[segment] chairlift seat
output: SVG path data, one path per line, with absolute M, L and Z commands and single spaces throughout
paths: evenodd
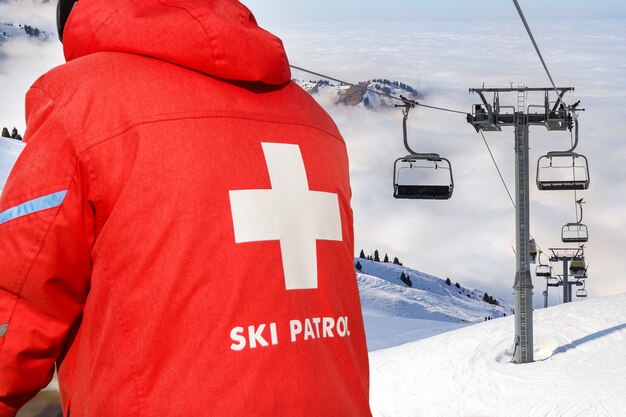
M 450 161 L 441 157 L 437 154 L 412 154 L 397 159 L 394 165 L 394 192 L 393 196 L 398 199 L 419 199 L 442 200 L 449 199 L 452 195 L 454 186 Z
M 583 190 L 588 189 L 590 182 L 588 164 L 587 158 L 583 155 L 572 152 L 561 152 L 559 153 L 550 153 L 540 157 L 537 163 L 536 182 L 539 190 Z
M 582 298 L 587 297 L 587 291 L 584 289 L 578 289 L 576 293 L 576 296 Z
M 450 186 L 426 185 L 396 185 L 394 193 L 394 197 L 398 199 L 431 199 L 440 200 L 449 199 L 452 193 L 452 189 Z
M 552 267 L 548 265 L 538 264 L 535 270 L 535 272 L 536 276 L 541 277 L 551 277 L 552 275 Z
M 589 180 L 574 180 L 570 181 L 537 181 L 537 185 L 539 190 L 584 190 L 588 189 L 589 185 Z
M 570 262 L 570 266 L 569 269 L 571 274 L 576 278 L 580 278 L 582 279 L 587 278 L 587 273 L 586 275 L 587 269 L 584 260 L 576 259 L 575 259 Z
M 587 242 L 589 237 L 588 232 L 587 226 L 581 223 L 567 223 L 562 227 L 562 231 L 561 235 L 563 243 L 582 243 Z

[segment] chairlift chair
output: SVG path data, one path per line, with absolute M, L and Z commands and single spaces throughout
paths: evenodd
M 588 229 L 586 225 L 582 223 L 583 211 L 582 207 L 583 199 L 581 199 L 576 201 L 576 205 L 580 208 L 580 218 L 577 211 L 577 221 L 574 223 L 568 223 L 563 226 L 561 234 L 562 242 L 567 243 L 582 243 L 587 242 L 589 237 L 588 233 Z
M 536 181 L 539 190 L 584 190 L 588 188 L 590 182 L 588 164 L 587 158 L 583 155 L 567 151 L 565 152 L 552 152 L 540 157 L 537 164 Z
M 537 247 L 536 243 L 534 239 L 531 239 L 529 243 L 529 247 L 530 263 L 536 263 L 538 253 L 537 251 Z
M 563 284 L 561 276 L 549 276 L 551 277 L 546 277 L 546 283 L 547 287 L 558 287 Z
M 571 260 L 569 270 L 572 275 L 577 278 L 585 278 L 587 277 L 586 273 L 587 269 L 583 258 L 575 258 Z
M 552 267 L 549 265 L 542 264 L 538 264 L 535 269 L 535 272 L 536 276 L 541 277 L 551 277 L 552 275 Z
M 537 277 L 544 277 L 548 278 L 552 277 L 552 268 L 551 266 L 547 264 L 543 264 L 541 261 L 541 255 L 544 253 L 540 251 L 538 255 L 538 264 L 535 269 L 535 273 Z
M 578 143 L 578 121 L 574 117 L 575 127 L 575 140 L 573 145 L 569 150 L 563 151 L 552 151 L 540 157 L 537 163 L 536 181 L 537 185 L 540 190 L 583 190 L 588 188 L 590 183 L 588 161 L 584 155 L 579 154 L 574 151 Z
M 584 288 L 580 289 L 577 289 L 576 293 L 576 297 L 582 298 L 587 297 L 587 290 Z
M 448 199 L 452 196 L 453 188 L 453 179 L 450 161 L 436 154 L 410 154 L 396 160 L 394 164 L 394 197 L 400 199 L 432 199 L 439 200 Z
M 398 199 L 423 199 L 442 200 L 449 199 L 453 194 L 454 184 L 451 164 L 449 160 L 435 153 L 418 153 L 412 150 L 408 144 L 406 123 L 409 111 L 415 104 L 407 99 L 404 104 L 395 107 L 404 107 L 403 114 L 403 128 L 404 144 L 409 154 L 396 160 L 394 166 L 393 184 L 394 188 L 394 197 Z
M 582 243 L 587 242 L 589 237 L 588 232 L 587 226 L 581 223 L 566 223 L 562 228 L 561 236 L 564 243 Z

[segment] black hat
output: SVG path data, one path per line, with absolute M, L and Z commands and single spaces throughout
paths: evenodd
M 57 12 L 56 16 L 57 20 L 57 27 L 59 39 L 62 43 L 63 37 L 63 33 L 65 25 L 72 9 L 77 0 L 59 0 L 57 6 Z

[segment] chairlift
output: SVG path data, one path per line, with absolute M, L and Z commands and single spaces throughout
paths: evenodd
M 529 243 L 529 247 L 530 263 L 536 263 L 538 253 L 537 251 L 537 247 L 536 243 L 534 239 L 531 239 Z
M 404 107 L 403 114 L 403 126 L 404 144 L 409 154 L 396 160 L 394 164 L 394 197 L 398 199 L 426 199 L 441 200 L 448 199 L 452 196 L 454 185 L 451 164 L 449 160 L 434 153 L 418 153 L 413 151 L 408 144 L 406 124 L 410 108 L 415 106 L 408 100 L 403 104 L 395 107 Z
M 544 264 L 541 263 L 541 256 L 542 252 L 539 252 L 539 263 L 536 267 L 535 269 L 535 273 L 537 277 L 544 277 L 548 278 L 552 276 L 552 268 L 550 265 Z
M 584 258 L 575 258 L 571 260 L 569 270 L 572 275 L 576 278 L 585 278 L 587 277 L 586 272 L 587 272 L 587 268 L 585 264 Z
M 587 297 L 587 290 L 585 289 L 585 285 L 583 281 L 582 286 L 582 288 L 578 289 L 577 288 L 576 297 L 582 298 Z
M 547 278 L 547 287 L 558 287 L 562 285 L 562 282 L 560 281 L 555 277 L 550 277 L 552 278 Z
M 562 232 L 561 234 L 562 238 L 562 242 L 567 243 L 582 243 L 588 241 L 588 229 L 586 225 L 579 223 L 566 223 L 562 228 Z
M 552 151 L 540 157 L 537 163 L 536 181 L 537 185 L 540 190 L 583 190 L 588 188 L 590 183 L 588 163 L 587 158 L 583 155 L 573 152 L 578 143 L 578 121 L 574 117 L 575 127 L 575 140 L 573 146 L 568 151 Z
M 588 233 L 588 229 L 586 225 L 581 223 L 582 221 L 582 209 L 583 199 L 581 199 L 576 201 L 576 203 L 580 209 L 580 218 L 577 217 L 577 221 L 574 223 L 568 223 L 563 226 L 561 235 L 563 243 L 582 243 L 587 242 L 589 237 Z

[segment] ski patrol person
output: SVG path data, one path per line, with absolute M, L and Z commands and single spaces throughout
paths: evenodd
M 0 417 L 10 417 L 51 380 L 56 365 L 64 416 L 137 416 L 370 416 L 367 350 L 353 262 L 353 227 L 346 146 L 334 123 L 306 92 L 290 81 L 290 68 L 281 41 L 258 26 L 251 12 L 237 0 L 60 0 L 59 31 L 67 63 L 48 72 L 35 82 L 26 96 L 27 143 L 4 188 L 0 206 Z

